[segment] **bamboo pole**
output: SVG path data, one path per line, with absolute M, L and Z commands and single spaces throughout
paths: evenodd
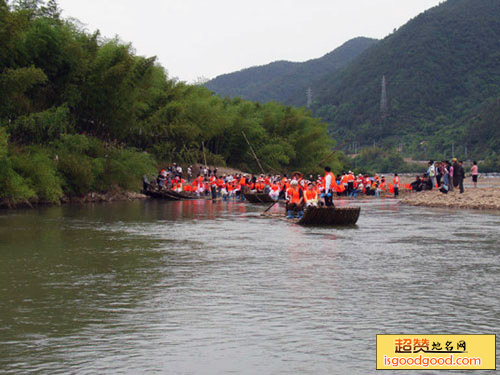
M 208 167 L 207 164 L 205 150 L 204 143 L 202 140 L 202 147 L 204 159 L 205 165 L 205 167 Z
M 247 137 L 243 130 L 242 133 L 242 134 L 244 137 L 251 150 L 253 155 L 257 162 L 263 174 L 265 174 L 265 172 L 256 154 Z
M 278 174 L 279 174 L 283 173 L 279 171 L 272 167 L 268 164 L 267 163 L 263 163 L 263 165 L 267 165 L 266 166 L 269 170 L 273 171 Z M 253 156 L 253 154 L 251 152 L 247 152 L 248 155 Z
M 335 150 L 333 151 L 319 163 L 318 162 L 318 166 L 322 167 L 323 162 L 324 162 L 330 158 L 331 156 L 337 152 L 337 150 Z

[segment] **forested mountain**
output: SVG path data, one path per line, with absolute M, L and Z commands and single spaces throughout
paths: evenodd
M 481 155 L 484 149 L 491 149 L 490 156 L 498 159 L 500 156 L 500 95 L 498 98 L 489 100 L 483 107 L 476 116 L 474 116 L 467 121 L 466 137 L 472 153 Z
M 366 146 L 377 145 L 386 148 L 401 147 L 405 155 L 420 158 L 463 157 L 484 157 L 495 152 L 500 154 L 500 144 L 486 140 L 479 140 L 471 136 L 470 124 L 479 123 L 473 119 L 500 96 L 500 0 L 449 0 L 422 13 L 379 42 L 365 38 L 355 39 L 320 59 L 298 64 L 279 62 L 218 77 L 206 85 L 220 95 L 239 96 L 261 101 L 276 100 L 291 105 L 304 106 L 306 102 L 305 90 L 311 86 L 313 94 L 312 113 L 329 123 L 329 131 L 340 147 L 347 151 L 354 151 Z M 381 111 L 382 79 L 386 80 L 386 103 Z M 340 64 L 331 65 L 334 60 Z
M 365 52 L 336 76 L 326 76 L 314 86 L 315 93 L 314 113 L 329 122 L 331 132 L 346 148 L 353 143 L 363 146 L 375 143 L 388 146 L 402 143 L 407 152 L 420 157 L 432 157 L 451 156 L 452 146 L 458 156 L 465 156 L 468 139 L 466 125 L 489 101 L 500 97 L 500 0 L 449 0 L 421 14 Z M 381 81 L 386 75 L 387 109 L 385 116 L 381 113 Z M 488 152 L 495 151 L 499 152 L 498 145 L 489 144 L 485 138 L 482 146 L 488 146 Z M 476 147 L 475 150 L 484 154 L 486 148 Z
M 332 75 L 351 61 L 369 47 L 376 43 L 375 39 L 364 38 L 360 37 L 350 40 L 338 48 L 320 58 L 310 60 L 302 63 L 285 61 L 278 61 L 262 66 L 253 67 L 236 72 L 222 75 L 206 83 L 205 87 L 224 97 L 228 96 L 232 98 L 236 97 L 259 102 L 277 101 L 288 105 L 306 105 L 306 91 L 312 84 L 325 75 Z
M 89 33 L 74 22 L 61 18 L 57 3 L 53 0 L 20 0 L 9 2 L 0 1 L 0 205 L 27 200 L 58 202 L 62 195 L 80 195 L 92 191 L 108 191 L 117 187 L 128 189 L 139 188 L 143 174 L 154 173 L 156 165 L 173 161 L 194 164 L 206 159 L 210 165 L 228 165 L 250 171 L 259 171 L 242 134 L 244 131 L 267 171 L 305 170 L 311 172 L 319 168 L 318 162 L 328 155 L 333 142 L 327 135 L 327 126 L 304 109 L 287 107 L 276 103 L 260 104 L 238 99 L 222 99 L 203 87 L 191 86 L 169 78 L 155 58 L 136 55 L 131 45 L 117 39 L 103 39 L 98 32 Z M 341 170 L 335 154 L 327 160 Z

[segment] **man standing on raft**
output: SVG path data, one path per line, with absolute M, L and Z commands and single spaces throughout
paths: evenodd
M 325 205 L 327 207 L 334 207 L 333 199 L 334 191 L 335 190 L 336 192 L 336 182 L 335 177 L 331 171 L 331 169 L 328 165 L 324 168 L 325 172 L 325 176 L 324 181 L 325 187 L 324 194 L 323 192 Z

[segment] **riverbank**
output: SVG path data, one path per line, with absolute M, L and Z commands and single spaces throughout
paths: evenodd
M 149 199 L 149 197 L 143 194 L 135 192 L 122 190 L 123 189 L 115 189 L 111 191 L 103 193 L 92 192 L 79 196 L 63 196 L 60 200 L 60 204 L 76 204 L 95 203 L 138 200 Z M 0 200 L 0 209 L 7 209 L 24 208 L 28 207 L 32 208 L 37 206 L 52 205 L 56 203 L 50 202 L 46 202 L 34 199 L 27 200 L 13 203 L 6 200 Z
M 451 208 L 458 209 L 494 210 L 500 210 L 500 189 L 496 188 L 472 188 L 464 190 L 466 191 L 461 195 L 457 189 L 447 194 L 443 194 L 436 190 L 408 194 L 399 201 L 403 204 L 414 206 Z

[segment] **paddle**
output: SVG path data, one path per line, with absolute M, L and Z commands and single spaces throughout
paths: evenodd
M 278 204 L 278 200 L 274 202 L 260 215 L 266 214 L 265 213 L 271 209 L 277 202 Z

